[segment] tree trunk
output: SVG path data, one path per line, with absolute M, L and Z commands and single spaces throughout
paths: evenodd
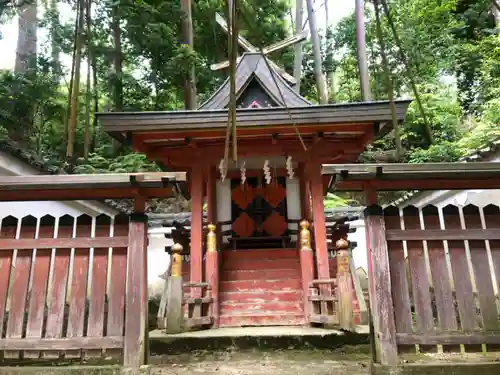
M 300 85 L 302 69 L 303 52 L 302 43 L 296 43 L 294 47 L 295 51 L 294 52 L 294 77 L 296 81 L 296 84 L 294 88 L 297 93 L 300 93 Z M 302 32 L 303 14 L 303 0 L 296 0 L 295 31 L 295 36 Z
M 91 0 L 87 0 L 86 9 L 86 29 L 87 51 L 87 66 L 86 89 L 86 109 L 85 118 L 84 141 L 84 157 L 86 161 L 89 155 L 90 143 L 90 112 L 92 92 L 91 89 L 91 61 L 93 52 L 91 42 Z
M 189 46 L 189 50 L 193 52 L 193 28 L 191 6 L 191 0 L 181 0 L 181 8 L 184 14 L 181 22 L 182 28 L 182 35 L 183 43 Z M 193 65 L 189 70 L 189 71 L 185 79 L 184 88 L 184 103 L 185 109 L 197 109 L 197 99 L 195 69 Z
M 59 74 L 61 69 L 60 64 L 60 49 L 59 44 L 60 40 L 59 21 L 59 13 L 57 0 L 51 0 L 50 3 L 49 13 L 50 15 L 50 27 L 51 49 L 51 55 L 55 73 Z
M 492 12 L 495 18 L 497 28 L 498 27 L 500 27 L 500 1 L 498 0 L 492 0 Z
M 78 103 L 80 87 L 80 75 L 81 55 L 84 38 L 83 30 L 84 22 L 85 0 L 79 0 L 78 3 L 79 10 L 76 43 L 75 66 L 75 71 L 72 94 L 71 95 L 71 107 L 68 134 L 67 152 L 66 153 L 67 158 L 72 158 L 74 151 L 75 135 L 77 126 L 78 114 Z
M 36 69 L 37 47 L 37 4 L 35 0 L 34 2 L 21 8 L 19 13 L 18 30 L 18 36 L 16 53 L 15 68 L 15 73 L 24 73 L 30 69 Z
M 355 10 L 356 30 L 357 50 L 358 70 L 359 68 L 360 82 L 361 94 L 364 101 L 371 101 L 371 94 L 368 67 L 366 47 L 365 29 L 364 20 L 364 0 L 355 0 Z
M 96 57 L 94 53 L 91 54 L 92 80 L 92 90 L 93 100 L 94 114 L 99 112 L 99 100 L 97 86 L 98 79 L 97 74 L 97 62 Z M 95 149 L 97 144 L 97 137 L 98 129 L 97 118 L 95 115 L 93 118 L 93 127 L 92 125 L 93 130 L 91 135 L 90 150 L 92 153 Z
M 115 74 L 113 85 L 113 111 L 123 111 L 123 83 L 122 60 L 122 53 L 121 36 L 120 23 L 119 10 L 117 6 L 112 6 L 112 24 L 111 24 L 113 39 L 113 54 L 114 76 Z
M 71 104 L 73 88 L 75 71 L 76 52 L 77 42 L 78 29 L 79 15 L 79 7 L 77 7 L 77 13 L 76 17 L 73 37 L 74 37 L 73 45 L 72 60 L 70 78 L 68 90 L 67 105 L 64 121 L 65 128 L 64 132 L 64 138 L 65 142 L 68 142 L 69 124 L 70 118 Z
M 311 37 L 313 47 L 314 63 L 314 68 L 317 88 L 319 100 L 320 104 L 328 104 L 328 95 L 324 76 L 322 71 L 321 54 L 321 50 L 319 36 L 317 29 L 316 22 L 316 17 L 314 11 L 313 4 L 312 0 L 306 0 L 308 14 L 308 18 Z

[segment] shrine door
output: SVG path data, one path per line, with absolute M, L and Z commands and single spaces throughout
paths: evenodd
M 288 230 L 287 217 L 286 186 L 286 181 L 285 177 L 273 178 L 270 184 L 266 184 L 263 176 L 247 178 L 246 182 L 243 186 L 240 179 L 232 179 L 231 183 L 232 199 L 232 226 L 233 236 L 238 237 L 278 237 L 285 236 Z

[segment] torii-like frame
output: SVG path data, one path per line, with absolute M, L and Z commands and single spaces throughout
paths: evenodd
M 264 55 L 274 52 L 303 41 L 307 38 L 308 32 L 305 31 L 299 34 L 289 37 L 281 41 L 261 49 Z M 239 34 L 238 37 L 238 42 L 240 46 L 248 52 L 260 52 L 260 50 Z M 273 62 L 269 60 L 270 65 L 279 73 L 280 73 L 285 80 L 291 84 L 296 84 L 296 79 L 290 75 L 282 68 L 278 66 Z M 216 21 L 228 34 L 228 26 L 226 20 L 218 13 L 216 13 Z M 218 70 L 226 68 L 229 66 L 229 60 L 211 65 L 211 70 Z M 236 61 L 239 62 L 240 58 Z

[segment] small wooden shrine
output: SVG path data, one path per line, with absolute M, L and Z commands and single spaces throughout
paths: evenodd
M 266 325 L 298 325 L 314 321 L 309 295 L 311 285 L 327 284 L 337 275 L 331 275 L 328 264 L 327 237 L 323 200 L 327 189 L 331 184 L 331 176 L 322 174 L 322 163 L 354 163 L 367 144 L 391 130 L 391 108 L 387 101 L 324 105 L 314 105 L 297 93 L 260 53 L 244 53 L 239 61 L 236 72 L 238 163 L 222 164 L 228 118 L 229 78 L 198 110 L 158 112 L 102 113 L 98 115 L 106 131 L 117 140 L 131 143 L 133 148 L 172 171 L 186 171 L 192 207 L 190 234 L 190 259 L 189 276 L 191 289 L 204 285 L 211 290 L 212 321 L 217 326 Z M 205 251 L 214 241 L 206 241 L 207 224 L 214 224 L 217 243 L 215 256 Z M 395 102 L 398 122 L 403 120 L 410 100 L 400 100 Z M 312 245 L 299 240 L 299 222 L 307 233 L 310 224 Z M 312 246 L 310 270 L 299 249 Z M 207 223 L 202 219 L 205 203 Z M 210 264 L 212 255 L 219 260 Z

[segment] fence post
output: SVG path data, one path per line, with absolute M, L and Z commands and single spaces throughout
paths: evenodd
M 339 315 L 340 329 L 349 330 L 353 327 L 353 288 L 352 279 L 350 271 L 350 257 L 348 249 L 349 245 L 348 241 L 343 238 L 336 241 L 337 275 L 337 284 L 339 296 Z
M 182 332 L 183 326 L 183 320 L 184 316 L 183 311 L 183 288 L 182 265 L 182 257 L 183 245 L 176 243 L 171 247 L 172 254 L 171 261 L 172 263 L 168 294 L 166 318 L 166 333 L 178 333 Z
M 124 351 L 124 366 L 129 367 L 138 367 L 147 363 L 148 342 L 148 301 L 147 278 L 147 215 L 140 213 L 135 213 L 130 216 L 129 231 L 129 242 L 127 258 L 127 276 L 126 299 Z
M 209 284 L 211 288 L 212 303 L 211 305 L 212 315 L 214 320 L 213 327 L 218 327 L 219 313 L 219 264 L 217 246 L 217 236 L 215 232 L 216 226 L 212 224 L 209 224 L 206 244 L 207 244 L 205 269 L 206 275 L 205 279 Z
M 370 309 L 373 320 L 373 335 L 375 339 L 375 350 L 376 360 L 379 364 L 389 366 L 396 366 L 398 362 L 395 321 L 393 303 L 391 291 L 391 283 L 388 252 L 387 242 L 385 236 L 385 225 L 383 211 L 381 206 L 373 205 L 366 208 L 364 212 L 366 229 L 366 234 L 368 250 L 369 283 L 369 293 Z
M 311 304 L 309 300 L 309 283 L 313 280 L 314 266 L 314 262 L 311 244 L 311 234 L 309 229 L 310 225 L 307 220 L 302 220 L 300 223 L 301 230 L 299 235 L 300 237 L 300 258 L 301 270 L 302 286 L 304 310 L 306 319 L 309 323 L 310 316 L 312 312 L 311 309 Z

